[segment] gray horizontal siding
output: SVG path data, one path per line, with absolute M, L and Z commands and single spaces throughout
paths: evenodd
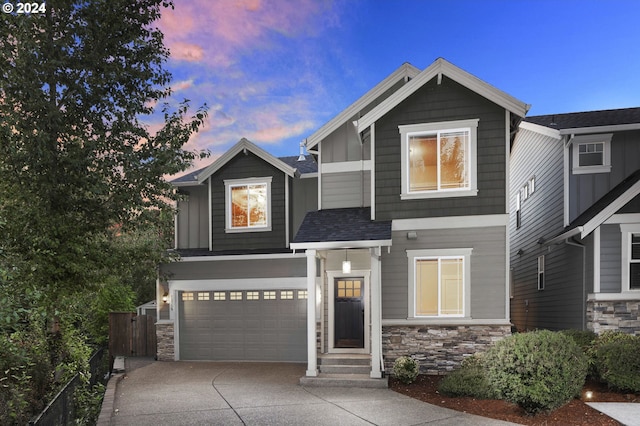
M 603 225 L 601 228 L 601 250 L 600 254 L 601 264 L 601 276 L 600 280 L 601 292 L 621 292 L 621 233 L 619 225 Z
M 213 243 L 213 251 L 226 250 L 277 248 L 286 247 L 285 216 L 285 174 L 250 152 L 246 155 L 240 153 L 211 177 L 212 181 Z M 226 216 L 224 179 L 241 179 L 254 177 L 272 177 L 271 190 L 271 201 L 272 211 L 271 218 L 272 230 L 268 232 L 251 232 L 225 233 Z
M 555 245 L 550 248 L 540 243 L 540 239 L 547 240 L 562 231 L 564 219 L 563 154 L 563 142 L 522 128 L 518 133 L 512 152 L 510 170 L 510 264 L 513 283 L 513 292 L 511 300 L 511 320 L 518 330 L 530 330 L 538 328 L 562 329 L 567 328 L 583 328 L 584 321 L 585 277 L 582 263 L 583 249 L 563 244 Z M 522 226 L 516 230 L 516 195 L 528 180 L 534 176 L 536 181 L 536 190 L 527 200 L 523 200 L 521 206 Z M 545 289 L 538 292 L 537 260 L 539 255 L 545 255 Z
M 208 231 L 209 231 L 208 218 L 209 213 L 208 208 L 208 191 L 206 185 L 200 185 L 181 190 L 181 192 L 186 198 L 178 203 L 177 230 L 178 241 L 176 246 L 181 249 L 192 248 L 207 248 L 209 244 Z
M 376 124 L 375 142 L 376 218 L 383 220 L 422 217 L 435 217 L 477 214 L 500 214 L 505 212 L 506 175 L 505 171 L 506 163 L 505 110 L 470 90 L 444 77 L 441 85 L 437 85 L 436 79 L 428 83 L 383 117 Z M 400 200 L 401 186 L 401 144 L 398 126 L 402 125 L 459 120 L 464 119 L 479 119 L 478 134 L 477 176 L 479 193 L 474 197 L 467 197 L 420 200 Z
M 205 261 L 201 260 L 193 262 L 183 261 L 162 265 L 161 272 L 170 280 L 194 280 L 264 278 L 297 277 L 306 277 L 306 257 L 293 257 L 277 259 L 253 259 Z
M 371 191 L 370 180 L 370 171 L 356 172 L 328 173 L 322 174 L 322 185 L 321 183 L 322 199 L 321 204 L 323 209 L 358 207 L 365 207 L 370 206 L 370 195 Z
M 393 244 L 390 254 L 383 250 L 382 261 L 382 305 L 383 319 L 406 319 L 408 315 L 408 261 L 406 250 L 461 248 L 472 248 L 471 263 L 471 281 L 470 285 L 471 315 L 472 319 L 504 319 L 506 308 L 505 304 L 506 290 L 506 229 L 502 227 L 489 227 L 484 228 L 417 230 L 418 238 L 414 240 L 407 240 L 407 231 L 396 231 L 392 232 Z

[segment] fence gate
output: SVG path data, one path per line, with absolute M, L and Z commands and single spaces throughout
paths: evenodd
M 135 313 L 128 312 L 111 312 L 109 315 L 109 352 L 111 357 L 120 356 L 156 356 L 156 351 L 155 317 L 144 315 L 137 316 Z

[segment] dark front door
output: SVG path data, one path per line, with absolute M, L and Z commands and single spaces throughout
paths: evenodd
M 335 305 L 334 335 L 335 337 L 334 348 L 364 348 L 364 278 L 336 278 L 334 291 L 335 299 Z

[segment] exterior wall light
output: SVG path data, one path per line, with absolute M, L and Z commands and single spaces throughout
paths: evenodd
M 343 274 L 347 274 L 351 273 L 351 263 L 348 259 L 348 251 L 349 250 L 345 249 L 345 259 L 342 263 L 342 272 Z
M 165 303 L 169 303 L 168 302 L 169 297 L 168 292 L 165 291 L 162 297 L 162 301 Z

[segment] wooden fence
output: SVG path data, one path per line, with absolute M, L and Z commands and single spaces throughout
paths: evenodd
M 118 356 L 126 356 L 130 357 L 141 356 L 156 356 L 156 344 L 155 318 L 151 316 L 143 315 L 138 316 L 134 313 L 128 312 L 111 312 L 109 315 L 109 353 L 112 358 Z

